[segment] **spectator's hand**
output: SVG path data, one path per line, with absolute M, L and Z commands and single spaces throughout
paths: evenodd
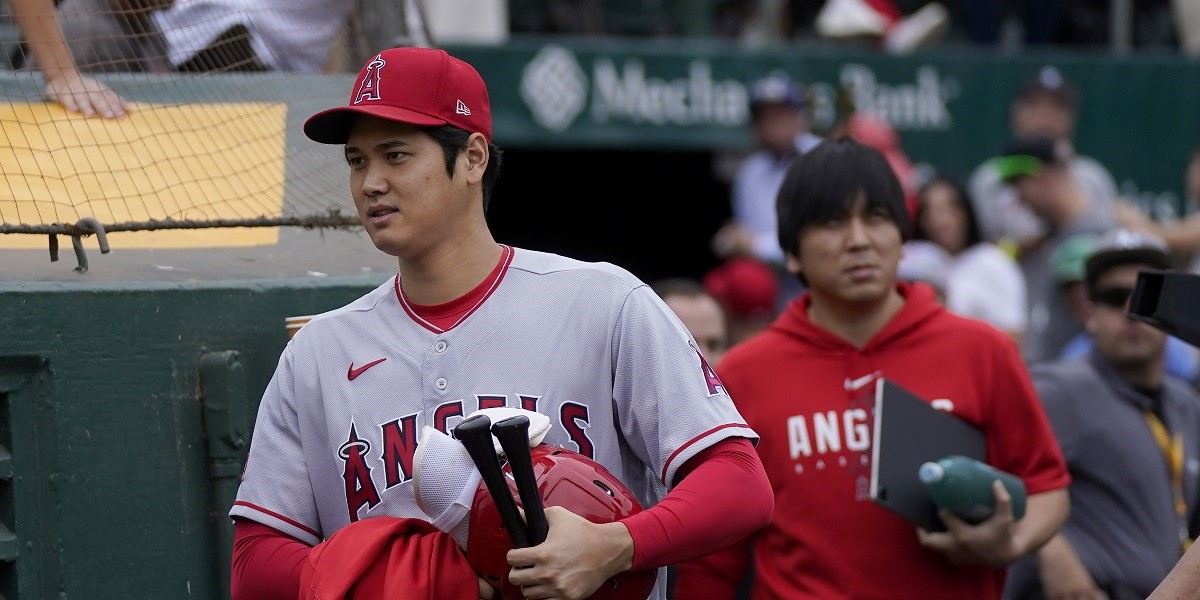
M 731 222 L 722 227 L 712 238 L 712 249 L 715 255 L 721 258 L 728 258 L 734 256 L 753 256 L 755 240 L 751 232 L 737 223 Z
M 117 118 L 125 115 L 126 107 L 121 98 L 110 88 L 101 82 L 74 71 L 65 71 L 52 77 L 48 77 L 44 92 L 48 98 L 62 105 L 67 111 L 81 114 L 86 117 L 99 116 L 106 118 Z
M 1050 540 L 1037 554 L 1039 573 L 1044 595 L 1049 600 L 1107 600 L 1107 595 L 1100 590 L 1067 539 L 1060 533 Z
M 949 530 L 943 533 L 933 533 L 918 529 L 918 537 L 923 546 L 942 553 L 955 564 L 983 565 L 993 567 L 1004 567 L 1019 557 L 1019 549 L 1014 538 L 1015 522 L 1013 515 L 1011 497 L 998 479 L 992 484 L 996 502 L 996 509 L 992 517 L 976 525 L 969 524 L 944 510 L 938 514 Z
M 1114 219 L 1123 227 L 1137 231 L 1157 235 L 1161 235 L 1160 226 L 1147 215 L 1131 204 L 1123 202 L 1117 202 L 1114 208 Z
M 521 588 L 526 599 L 551 598 L 569 600 L 587 598 L 608 579 L 629 569 L 632 563 L 633 545 L 627 528 L 618 522 L 599 524 L 593 523 L 560 507 L 545 508 L 549 531 L 546 541 L 538 546 L 511 550 L 507 555 L 508 563 L 514 567 L 509 574 L 509 582 Z
M 1044 595 L 1047 600 L 1107 600 L 1107 596 L 1097 585 L 1086 569 L 1077 559 L 1065 564 L 1052 564 L 1042 561 L 1040 565 L 1040 575 Z

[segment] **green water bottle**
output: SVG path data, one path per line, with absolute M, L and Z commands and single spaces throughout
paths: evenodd
M 982 462 L 963 456 L 949 456 L 934 462 L 926 462 L 919 468 L 918 477 L 925 485 L 934 503 L 969 523 L 979 523 L 992 516 L 995 509 L 995 497 L 992 487 L 994 481 L 999 479 L 1005 487 L 1012 499 L 1012 508 L 1014 519 L 1023 518 L 1026 505 L 1026 489 L 1024 483 L 1016 476 L 994 468 Z

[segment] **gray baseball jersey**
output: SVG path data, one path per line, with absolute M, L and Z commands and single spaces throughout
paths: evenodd
M 545 441 L 581 452 L 613 471 L 647 505 L 656 500 L 684 461 L 725 437 L 758 437 L 743 421 L 686 329 L 650 288 L 622 269 L 605 263 L 585 263 L 546 253 L 519 249 L 506 253 L 507 267 L 482 304 L 446 332 L 416 316 L 400 292 L 398 276 L 347 306 L 312 319 L 287 345 L 261 403 L 246 470 L 231 515 L 257 521 L 314 545 L 353 521 L 377 515 L 426 518 L 416 504 L 410 483 L 419 430 L 425 423 L 446 432 L 478 407 L 509 406 L 535 410 L 549 416 L 553 425 Z

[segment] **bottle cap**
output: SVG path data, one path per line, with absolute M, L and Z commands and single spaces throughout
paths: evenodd
M 944 470 L 942 466 L 935 462 L 926 462 L 919 467 L 918 476 L 922 483 L 928 484 L 940 481 L 944 476 Z

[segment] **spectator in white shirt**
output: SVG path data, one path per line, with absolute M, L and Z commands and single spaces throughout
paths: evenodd
M 322 73 L 337 35 L 354 5 L 348 0 L 63 0 L 55 10 L 52 0 L 13 0 L 16 15 L 26 30 L 27 44 L 32 60 L 17 56 L 23 66 L 39 67 L 47 76 L 49 94 L 73 111 L 72 99 L 79 98 L 79 111 L 87 115 L 88 101 L 105 91 L 113 97 L 91 101 L 104 115 L 119 111 L 121 100 L 96 81 L 83 78 L 84 84 L 69 85 L 72 77 L 54 78 L 60 72 L 75 69 L 70 56 L 80 63 L 78 71 L 101 72 L 183 72 L 274 71 Z M 118 108 L 104 112 L 111 104 Z
M 782 307 L 802 290 L 800 282 L 785 269 L 783 253 L 778 243 L 776 197 L 787 169 L 794 159 L 820 144 L 822 139 L 810 132 L 809 101 L 802 87 L 784 73 L 777 72 L 750 85 L 749 106 L 754 136 L 758 150 L 746 157 L 741 164 L 733 182 L 732 221 L 714 235 L 712 244 L 715 255 L 727 259 L 747 256 L 772 266 L 778 285 L 777 307 Z
M 973 204 L 964 186 L 949 176 L 937 175 L 923 186 L 917 194 L 917 209 L 913 240 L 932 242 L 946 252 L 950 260 L 945 276 L 945 302 L 948 309 L 961 315 L 986 321 L 1006 332 L 1019 342 L 1027 326 L 1027 292 L 1024 278 L 1014 260 L 995 245 L 983 239 L 973 209 Z
M 1045 66 L 1020 88 L 1010 104 L 1010 129 L 1014 138 L 1044 137 L 1069 143 L 1074 139 L 1080 99 L 1077 90 L 1055 67 Z M 993 160 L 988 160 L 975 169 L 968 182 L 983 238 L 990 241 L 1012 243 L 1023 249 L 1033 244 L 1047 232 L 1047 225 L 1019 200 L 1014 189 L 1003 182 L 998 175 Z M 1083 194 L 1087 210 L 1101 218 L 1111 219 L 1118 192 L 1112 175 L 1097 160 L 1074 153 L 1067 165 L 1072 178 Z
M 347 0 L 176 0 L 171 7 L 154 15 L 154 20 L 166 38 L 170 62 L 182 71 L 261 70 L 318 73 L 323 70 L 336 35 L 345 22 L 354 3 Z
M 720 230 L 714 238 L 714 246 L 719 256 L 726 257 L 739 255 L 752 256 L 775 265 L 782 265 L 784 255 L 778 244 L 775 203 L 777 194 L 787 168 L 795 158 L 817 146 L 822 139 L 809 131 L 809 103 L 801 87 L 784 73 L 776 73 L 754 83 L 750 89 L 750 110 L 754 136 L 759 149 L 742 162 L 733 184 L 733 222 Z

